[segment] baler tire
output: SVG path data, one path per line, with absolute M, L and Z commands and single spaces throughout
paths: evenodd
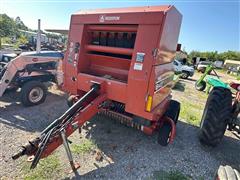
M 165 116 L 166 116 L 172 119 L 175 123 L 175 124 L 177 123 L 180 112 L 180 103 L 178 101 L 172 100 L 171 100 L 169 104 L 168 108 L 164 115 Z
M 202 117 L 201 124 L 200 123 L 199 139 L 200 143 L 204 144 L 205 145 L 214 147 L 218 144 L 219 144 L 224 135 L 228 123 L 231 117 L 232 105 L 232 95 L 230 90 L 225 88 L 219 87 L 214 87 L 212 91 L 210 93 L 206 103 Z
M 236 170 L 232 168 L 233 167 L 226 165 L 227 166 L 223 166 L 221 165 L 218 170 L 216 174 L 216 178 L 214 179 L 223 180 L 236 180 L 240 179 L 240 173 Z
M 164 123 L 162 127 L 159 129 L 158 138 L 158 143 L 163 146 L 167 146 L 169 143 L 170 134 L 172 129 L 171 125 L 168 123 Z
M 196 81 L 195 85 L 195 89 L 199 91 L 203 91 L 206 87 L 206 82 L 205 81 L 201 81 L 201 82 Z
M 47 88 L 42 82 L 36 81 L 29 81 L 27 82 L 22 86 L 21 91 L 21 103 L 25 106 L 31 106 L 38 105 L 44 102 L 46 98 L 47 94 Z M 29 97 L 31 92 L 34 88 L 38 88 L 38 90 L 40 90 L 42 94 L 39 100 L 37 98 L 36 102 L 31 101 Z

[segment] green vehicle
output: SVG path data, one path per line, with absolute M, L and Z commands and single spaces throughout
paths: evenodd
M 211 65 L 208 65 L 204 73 L 200 78 L 197 82 L 196 80 L 195 86 L 195 89 L 199 91 L 204 91 L 206 88 L 206 93 L 210 93 L 209 92 L 212 87 L 221 87 L 228 88 L 228 85 L 219 79 L 219 77 L 214 69 L 215 69 L 215 66 L 213 64 L 209 64 Z M 211 72 L 213 72 L 214 73 L 216 77 L 210 76 Z

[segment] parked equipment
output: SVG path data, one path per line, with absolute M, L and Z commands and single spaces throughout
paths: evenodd
M 12 88 L 16 89 L 21 88 L 21 101 L 23 105 L 28 106 L 36 105 L 41 103 L 45 101 L 47 90 L 46 85 L 45 87 L 44 82 L 55 82 L 61 85 L 62 79 L 61 62 L 63 58 L 63 54 L 58 52 L 52 51 L 45 52 L 38 53 L 34 52 L 29 52 L 23 53 L 11 60 L 6 64 L 4 66 L 0 71 L 0 98 L 8 88 Z
M 190 66 L 186 65 L 183 65 L 180 61 L 176 60 L 174 60 L 173 63 L 175 74 L 180 74 L 180 77 L 184 79 L 188 79 L 189 75 L 191 78 L 194 74 L 194 68 Z
M 215 76 L 219 79 L 219 77 L 214 69 L 215 69 L 215 67 L 212 63 L 210 66 L 209 64 L 205 70 L 204 74 L 200 77 L 200 79 L 196 81 L 195 85 L 195 89 L 199 91 L 204 91 L 207 86 L 207 90 L 206 93 L 209 93 L 211 86 L 210 82 L 209 84 L 208 81 L 210 78 L 211 80 L 211 77 L 207 75 L 210 75 L 212 71 L 213 73 L 214 71 Z
M 231 83 L 230 86 L 236 93 L 232 95 L 231 90 L 225 86 L 218 86 L 213 88 L 208 97 L 203 114 L 200 126 L 199 140 L 202 143 L 209 146 L 215 146 L 219 144 L 224 135 L 227 126 L 230 131 L 234 131 L 240 134 L 240 84 L 235 83 Z
M 176 131 L 175 125 L 177 122 L 180 109 L 180 104 L 176 101 L 171 100 L 171 90 L 173 83 L 174 72 L 172 63 L 177 45 L 182 16 L 174 6 L 158 6 L 154 7 L 145 7 L 114 9 L 104 9 L 93 11 L 82 11 L 72 15 L 69 36 L 69 41 L 63 64 L 64 76 L 64 80 L 63 89 L 71 94 L 69 102 L 71 107 L 60 117 L 57 119 L 44 130 L 39 137 L 31 141 L 12 157 L 15 159 L 23 155 L 35 155 L 31 168 L 35 168 L 40 159 L 48 156 L 63 143 L 69 159 L 72 169 L 76 171 L 69 147 L 67 137 L 98 113 L 118 118 L 121 122 L 138 129 L 147 134 L 151 134 L 157 129 L 159 133 L 158 142 L 164 146 L 173 141 Z

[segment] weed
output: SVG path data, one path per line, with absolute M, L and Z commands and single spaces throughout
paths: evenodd
M 189 123 L 196 126 L 199 126 L 202 114 L 203 108 L 204 108 L 204 104 L 203 104 L 196 102 L 196 103 L 188 101 L 189 100 L 182 100 L 181 103 L 181 105 L 180 118 L 185 120 Z
M 190 180 L 191 178 L 189 176 L 185 176 L 185 175 L 178 171 L 172 171 L 168 172 L 164 171 L 155 171 L 154 173 L 153 171 L 153 176 L 149 178 L 151 179 L 158 180 Z
M 72 152 L 76 154 L 82 154 L 87 153 L 94 149 L 95 147 L 96 149 L 96 145 L 93 141 L 86 139 L 80 144 L 72 144 L 70 147 Z
M 23 162 L 23 167 L 21 170 L 21 171 L 23 174 L 25 180 L 39 180 L 37 179 L 45 180 L 50 179 L 53 177 L 60 177 L 62 170 L 60 166 L 60 162 L 57 155 L 55 154 L 53 154 L 49 156 L 48 157 L 41 160 L 36 168 L 32 170 L 30 170 L 30 164 L 26 162 Z

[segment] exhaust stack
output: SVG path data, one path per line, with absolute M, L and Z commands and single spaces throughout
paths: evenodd
M 38 21 L 38 27 L 37 38 L 37 42 L 36 49 L 37 53 L 40 53 L 41 49 L 41 26 L 40 28 L 41 24 L 41 20 L 39 18 Z

